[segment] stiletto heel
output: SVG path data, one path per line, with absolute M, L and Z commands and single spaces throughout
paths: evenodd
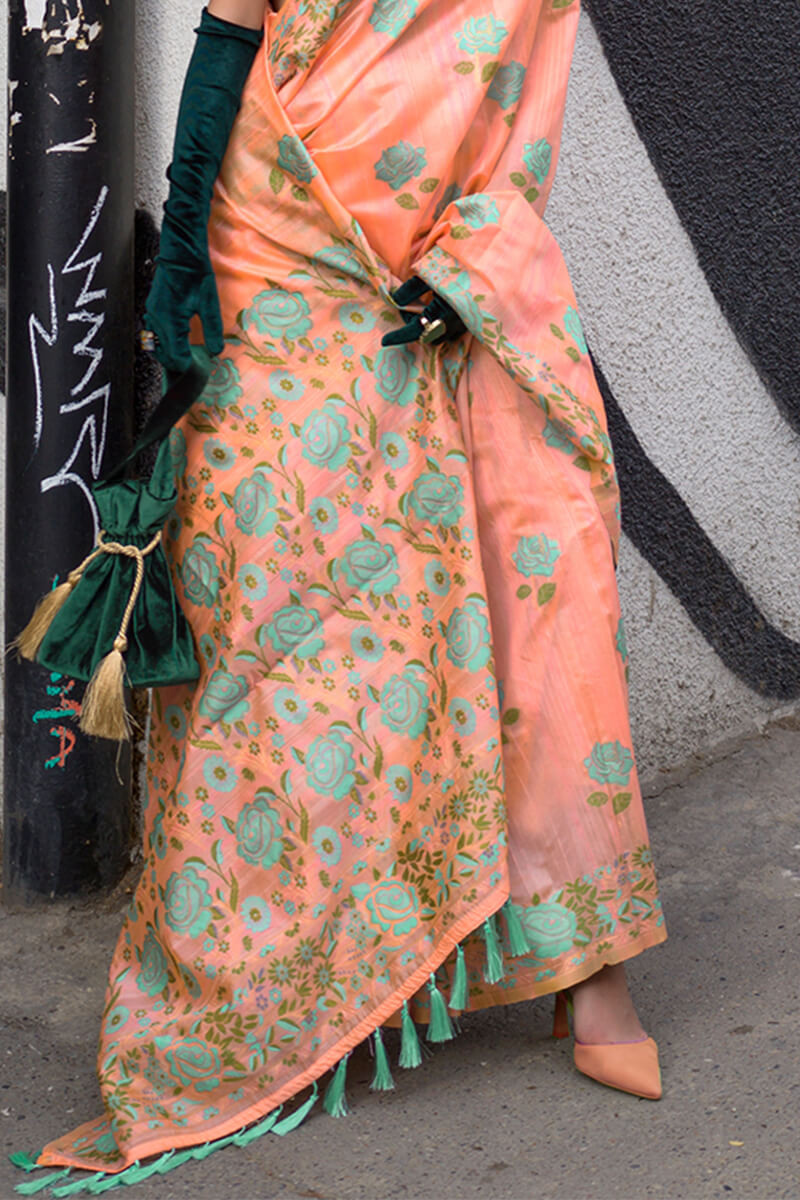
M 634 1042 L 590 1044 L 574 1041 L 574 1063 L 577 1070 L 604 1085 L 645 1099 L 658 1100 L 663 1095 L 657 1044 L 651 1036 Z M 570 1035 L 568 1014 L 573 1012 L 572 1000 L 567 991 L 558 991 L 555 998 L 553 1037 L 564 1038 Z

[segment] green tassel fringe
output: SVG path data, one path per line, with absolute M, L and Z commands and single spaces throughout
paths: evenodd
M 427 1038 L 430 1043 L 438 1043 L 453 1039 L 455 1035 L 445 1000 L 436 983 L 435 973 L 431 973 L 428 985 L 430 997 L 431 1012 Z
M 326 1091 L 323 1101 L 323 1107 L 328 1114 L 337 1118 L 347 1116 L 350 1111 L 345 1092 L 347 1063 L 349 1055 L 345 1055 L 340 1061 Z
M 31 1155 L 21 1152 L 15 1152 L 9 1155 L 9 1161 L 16 1167 L 26 1172 L 30 1172 L 41 1169 L 37 1161 L 41 1151 Z
M 73 1195 L 82 1191 L 86 1191 L 89 1180 L 84 1178 L 65 1185 L 53 1188 L 52 1191 L 53 1196 L 60 1198 Z M 105 1172 L 99 1174 L 96 1178 L 108 1178 Z
M 491 917 L 484 922 L 483 933 L 486 949 L 486 960 L 483 974 L 486 982 L 492 984 L 500 982 L 504 974 L 503 954 L 498 937 L 495 918 Z
M 272 1133 L 278 1136 L 284 1136 L 299 1127 L 306 1118 L 316 1103 L 318 1096 L 318 1087 L 315 1081 L 312 1087 L 311 1095 L 297 1110 L 273 1126 Z M 280 1112 L 280 1108 L 275 1115 Z
M 519 957 L 530 953 L 530 947 L 517 911 L 510 898 L 504 905 L 502 910 L 505 916 L 508 936 L 508 949 L 510 957 Z
M 466 1009 L 468 1001 L 468 983 L 464 950 L 459 944 L 457 950 L 456 964 L 454 972 L 449 1003 L 449 1008 L 458 1011 Z
M 34 1180 L 16 1185 L 15 1191 L 23 1195 L 33 1195 L 43 1190 L 53 1184 L 68 1177 L 71 1173 L 71 1169 L 67 1168 Z
M 402 1010 L 402 1028 L 401 1049 L 399 1059 L 399 1066 L 404 1069 L 414 1069 L 420 1066 L 422 1062 L 422 1053 L 419 1039 L 415 1023 L 411 1017 L 407 1002 L 403 1001 Z
M 395 1084 L 391 1074 L 390 1066 L 383 1040 L 381 1028 L 377 1027 L 374 1034 L 375 1064 L 374 1075 L 370 1086 L 373 1091 L 390 1091 L 395 1089 Z

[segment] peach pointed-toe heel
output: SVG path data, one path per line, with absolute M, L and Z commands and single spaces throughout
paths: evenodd
M 657 1100 L 663 1095 L 657 1044 L 651 1036 L 635 1042 L 596 1044 L 581 1043 L 576 1038 L 574 1048 L 574 1065 L 581 1073 L 605 1085 L 646 1099 Z M 568 1012 L 572 1006 L 569 998 L 565 992 L 556 993 L 553 1031 L 553 1037 L 564 1038 L 570 1035 Z

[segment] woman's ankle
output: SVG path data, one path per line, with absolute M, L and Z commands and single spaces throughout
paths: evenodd
M 643 1040 L 647 1035 L 640 1022 L 629 991 L 623 964 L 606 966 L 572 988 L 575 1036 L 578 1041 L 588 1044 L 610 1044 Z

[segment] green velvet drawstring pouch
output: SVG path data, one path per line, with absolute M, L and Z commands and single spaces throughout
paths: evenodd
M 190 628 L 177 600 L 160 535 L 177 499 L 171 453 L 166 437 L 173 425 L 199 397 L 209 377 L 211 362 L 204 348 L 193 347 L 191 368 L 173 380 L 130 455 L 112 473 L 92 486 L 102 529 L 92 553 L 62 583 L 42 599 L 28 626 L 14 643 L 22 655 L 52 670 L 89 683 L 83 700 L 80 725 L 84 732 L 121 741 L 131 735 L 124 703 L 124 686 L 149 687 L 191 682 L 200 676 Z M 163 442 L 149 480 L 124 479 L 124 472 L 143 449 L 159 441 Z

